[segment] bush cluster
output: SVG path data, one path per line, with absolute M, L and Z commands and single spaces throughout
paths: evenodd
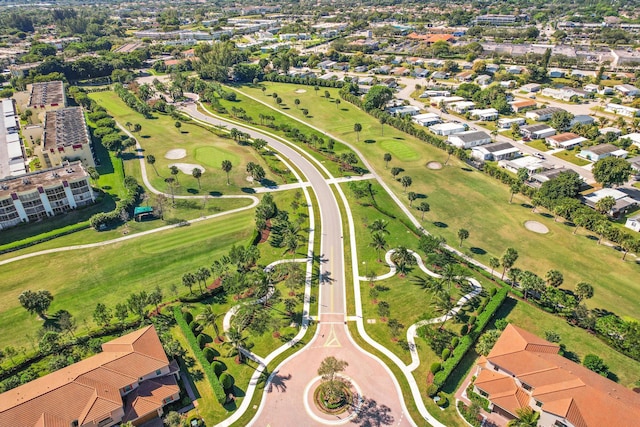
M 199 344 L 196 337 L 187 323 L 179 306 L 177 304 L 173 309 L 174 316 L 178 325 L 181 329 L 187 340 L 196 358 L 201 364 L 218 402 L 222 405 L 226 402 L 226 395 L 223 387 L 211 363 L 208 361 Z

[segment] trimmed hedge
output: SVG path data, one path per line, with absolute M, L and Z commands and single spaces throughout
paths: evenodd
M 216 376 L 218 377 L 224 372 L 225 368 L 224 364 L 222 362 L 214 360 L 211 364 L 211 366 Z
M 502 288 L 497 291 L 496 295 L 489 300 L 484 311 L 479 314 L 475 323 L 475 327 L 466 335 L 461 338 L 459 344 L 453 351 L 451 355 L 442 365 L 443 369 L 434 375 L 433 384 L 439 388 L 442 387 L 448 378 L 467 352 L 473 345 L 476 340 L 495 313 L 502 304 L 506 298 L 509 290 L 508 288 Z
M 176 305 L 173 309 L 175 319 L 178 325 L 186 337 L 189 344 L 196 358 L 200 363 L 211 386 L 218 403 L 222 405 L 226 402 L 226 394 L 211 365 L 207 360 L 203 352 L 200 348 L 193 333 L 184 318 L 180 307 Z

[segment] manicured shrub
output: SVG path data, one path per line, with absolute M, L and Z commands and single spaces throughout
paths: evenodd
M 189 323 L 189 327 L 194 334 L 194 335 L 198 335 L 199 333 L 200 325 L 197 321 L 193 321 Z
M 492 297 L 496 294 L 497 290 L 496 288 L 491 288 L 489 292 L 489 296 Z
M 434 362 L 436 363 L 431 364 L 430 370 L 432 374 L 436 374 L 437 372 L 441 370 L 441 364 L 438 362 Z
M 208 362 L 203 352 L 199 346 L 195 336 L 184 318 L 179 306 L 175 305 L 173 311 L 175 320 L 182 332 L 185 336 L 196 358 L 202 366 L 206 376 L 217 400 L 222 406 L 226 401 L 226 395 L 222 386 L 219 381 L 217 376 L 211 366 Z
M 193 321 L 193 315 L 188 311 L 184 311 L 183 314 L 183 318 L 184 318 L 186 323 L 190 325 Z
M 219 361 L 213 361 L 211 364 L 212 369 L 217 377 L 221 377 L 220 376 L 223 372 L 225 369 L 225 367 L 223 363 Z
M 438 406 L 442 408 L 446 407 L 448 403 L 448 397 L 444 394 L 441 392 L 439 393 L 438 394 L 439 399 L 440 398 L 437 403 Z
M 205 347 L 203 351 L 204 355 L 208 362 L 213 362 L 218 354 L 217 353 L 213 348 L 209 347 Z
M 449 358 L 449 357 L 451 353 L 450 349 L 446 348 L 442 351 L 442 352 L 441 356 L 444 362 L 445 361 Z
M 458 337 L 454 337 L 451 341 L 451 348 L 455 349 L 457 346 L 459 342 L 459 338 Z
M 468 332 L 468 330 L 469 328 L 467 324 L 463 324 L 460 329 L 460 334 L 461 336 L 465 336 Z
M 431 397 L 435 396 L 438 392 L 439 387 L 437 385 L 433 384 L 432 384 L 428 386 L 427 391 L 428 396 Z
M 220 377 L 220 382 L 222 385 L 225 391 L 228 391 L 232 389 L 235 381 L 233 377 L 229 374 L 225 372 Z
M 207 337 L 203 334 L 201 334 L 197 336 L 197 342 L 200 348 L 203 349 L 204 349 L 207 343 L 206 338 Z

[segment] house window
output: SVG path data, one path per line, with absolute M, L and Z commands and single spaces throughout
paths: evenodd
M 158 375 L 162 374 L 161 373 L 161 370 L 159 369 L 157 370 L 156 370 L 155 374 Z
M 489 394 L 481 389 L 477 388 L 478 391 L 481 396 L 488 398 Z
M 112 423 L 113 419 L 109 417 L 109 418 L 104 419 L 98 422 L 98 427 L 102 427 Z
M 537 407 L 541 407 L 543 403 L 541 401 L 537 401 L 536 399 L 535 404 Z
M 124 392 L 128 392 L 132 390 L 132 386 L 130 385 L 128 385 L 124 387 Z
M 168 397 L 168 398 L 163 399 L 163 405 L 167 404 L 173 401 L 173 398 L 172 397 Z
M 522 386 L 525 390 L 530 391 L 532 390 L 532 387 L 529 385 L 523 382 L 522 381 Z

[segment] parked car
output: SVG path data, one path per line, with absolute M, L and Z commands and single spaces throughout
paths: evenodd
M 543 154 L 536 152 L 536 153 L 532 154 L 536 157 L 543 160 L 545 159 L 545 156 Z

